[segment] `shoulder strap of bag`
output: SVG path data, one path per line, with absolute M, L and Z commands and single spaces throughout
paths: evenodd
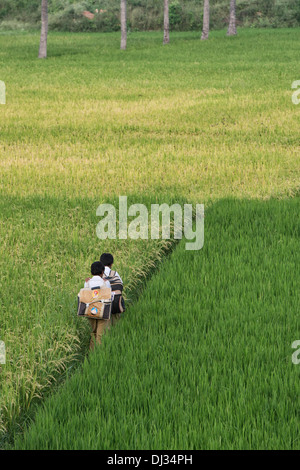
M 109 275 L 104 275 L 106 279 L 108 279 L 114 277 L 116 273 L 116 271 L 110 270 L 110 271 Z

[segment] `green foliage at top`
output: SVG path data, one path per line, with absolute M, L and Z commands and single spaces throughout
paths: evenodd
M 48 0 L 50 29 L 65 31 L 114 31 L 120 28 L 119 12 L 120 8 L 120 0 Z M 289 27 L 298 26 L 300 22 L 300 0 L 237 0 L 237 21 L 239 26 L 268 27 L 278 27 L 282 26 Z M 0 0 L 0 29 L 16 28 L 20 24 L 33 27 L 38 27 L 40 23 L 41 0 Z M 128 0 L 128 27 L 132 30 L 154 30 L 162 28 L 163 20 L 163 0 Z M 170 0 L 169 5 L 171 30 L 199 30 L 202 24 L 203 0 Z M 211 0 L 211 28 L 216 29 L 222 28 L 228 24 L 229 10 L 229 0 Z M 85 9 L 95 14 L 93 21 L 85 18 L 82 14 Z

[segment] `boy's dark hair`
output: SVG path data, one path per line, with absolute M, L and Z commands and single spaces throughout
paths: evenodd
M 97 262 L 92 263 L 91 268 L 91 274 L 94 275 L 102 275 L 104 271 L 105 267 L 104 265 L 101 261 L 97 261 Z
M 105 266 L 109 266 L 113 264 L 114 260 L 113 255 L 109 253 L 103 253 L 100 258 L 100 263 L 101 261 L 104 265 Z

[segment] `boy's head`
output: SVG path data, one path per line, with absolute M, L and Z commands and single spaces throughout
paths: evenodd
M 100 262 L 102 262 L 104 266 L 106 266 L 111 267 L 114 261 L 113 255 L 109 253 L 103 253 L 100 258 Z
M 101 261 L 97 261 L 97 262 L 92 263 L 91 268 L 91 274 L 94 276 L 99 275 L 97 276 L 102 276 L 104 272 L 105 267 L 103 263 Z

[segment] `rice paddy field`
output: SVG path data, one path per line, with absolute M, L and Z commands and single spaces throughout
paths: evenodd
M 131 309 L 128 318 L 114 328 L 96 353 L 92 353 L 61 390 L 45 403 L 44 409 L 37 414 L 35 423 L 16 444 L 16 448 L 37 449 L 240 449 L 299 448 L 299 401 L 298 397 L 299 369 L 291 362 L 291 339 L 299 329 L 297 310 L 299 303 L 299 228 L 297 224 L 299 197 L 291 200 L 259 202 L 224 200 L 215 204 L 205 217 L 207 241 L 201 252 L 185 250 L 184 243 L 180 244 L 149 282 L 143 294 Z
M 0 365 L 0 441 L 2 448 L 51 449 L 217 449 L 299 448 L 299 366 L 292 363 L 292 342 L 299 339 L 299 139 L 300 107 L 293 104 L 291 84 L 298 79 L 298 54 L 300 35 L 299 29 L 242 30 L 236 38 L 226 38 L 224 31 L 212 32 L 209 41 L 201 41 L 198 33 L 173 33 L 169 45 L 163 48 L 161 33 L 130 33 L 126 52 L 119 50 L 119 34 L 48 34 L 48 60 L 37 60 L 38 33 L 0 33 L 0 79 L 6 83 L 6 104 L 0 106 L 1 280 L 0 339 L 6 344 L 6 364 Z M 188 252 L 183 239 L 179 244 L 166 240 L 101 240 L 96 236 L 97 208 L 102 202 L 118 205 L 118 195 L 128 195 L 128 203 L 178 203 L 205 204 L 205 240 L 203 250 Z M 76 297 L 92 264 L 104 250 L 114 252 L 116 268 L 124 280 L 128 308 L 122 320 L 105 336 L 102 345 L 89 354 L 89 327 L 85 319 L 76 318 Z

